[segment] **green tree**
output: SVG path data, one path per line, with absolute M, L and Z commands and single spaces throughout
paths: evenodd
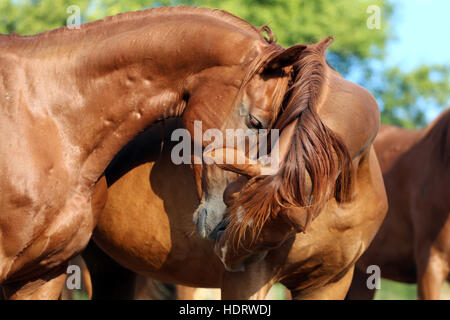
M 224 9 L 258 26 L 268 24 L 274 32 L 277 40 L 281 45 L 288 46 L 300 43 L 309 43 L 316 42 L 330 35 L 334 35 L 335 43 L 330 47 L 328 58 L 333 65 L 343 74 L 350 72 L 352 68 L 359 67 L 368 59 L 383 59 L 385 46 L 390 36 L 389 18 L 392 12 L 392 6 L 386 0 L 364 1 L 353 1 L 350 6 L 348 0 L 316 0 L 312 1 L 304 0 L 291 1 L 279 0 L 249 0 L 245 1 L 233 0 L 198 0 L 190 2 L 199 5 L 214 8 Z M 381 10 L 381 28 L 372 30 L 366 27 L 368 15 L 366 11 L 369 4 L 378 6 Z
M 408 72 L 396 68 L 374 67 L 373 62 L 382 62 L 385 57 L 386 44 L 393 39 L 391 20 L 395 5 L 388 0 L 306 0 L 118 0 L 1 0 L 0 5 L 0 33 L 32 34 L 65 25 L 68 17 L 67 8 L 71 5 L 79 5 L 82 22 L 91 21 L 122 12 L 142 9 L 164 5 L 193 5 L 224 9 L 258 26 L 268 24 L 273 31 L 278 42 L 285 47 L 298 43 L 309 43 L 318 41 L 329 35 L 335 36 L 335 42 L 330 48 L 327 58 L 334 67 L 345 76 L 356 73 L 362 74 L 359 82 L 373 93 L 380 104 L 383 122 L 409 127 L 422 126 L 425 122 L 425 115 L 430 105 L 442 108 L 450 103 L 449 77 L 450 71 L 448 66 L 422 66 Z M 366 11 L 370 5 L 377 5 L 381 12 L 381 25 L 379 29 L 369 29 L 366 24 L 370 14 Z
M 367 15 L 366 10 L 368 5 L 363 1 L 355 1 L 352 7 L 348 5 L 348 0 L 317 0 L 313 1 L 301 0 L 288 1 L 284 0 L 164 0 L 157 1 L 149 0 L 128 0 L 124 1 L 108 0 L 5 0 L 0 7 L 3 19 L 0 28 L 0 32 L 5 33 L 16 32 L 20 34 L 31 34 L 65 25 L 68 14 L 65 10 L 74 3 L 80 7 L 82 15 L 82 21 L 91 21 L 122 12 L 142 9 L 160 5 L 196 5 L 224 9 L 256 25 L 268 24 L 273 30 L 277 40 L 280 44 L 287 46 L 299 43 L 309 43 L 318 41 L 330 35 L 334 35 L 336 41 L 330 49 L 330 60 L 342 73 L 347 74 L 351 66 L 361 65 L 364 61 L 370 58 L 382 59 L 386 42 L 389 36 L 388 29 L 388 19 L 384 19 L 380 30 L 369 30 L 366 26 Z M 383 10 L 382 15 L 389 16 L 392 10 L 390 5 L 384 0 L 374 0 L 369 3 L 379 5 Z
M 28 35 L 60 27 L 65 25 L 70 13 L 67 12 L 68 7 L 76 3 L 80 9 L 82 21 L 87 21 L 86 13 L 91 0 L 39 0 L 2 0 L 0 3 L 0 12 L 1 16 L 0 21 L 0 33 L 17 33 L 23 35 Z
M 386 69 L 381 72 L 381 81 L 376 81 L 366 80 L 367 86 L 377 99 L 382 109 L 381 119 L 383 123 L 396 125 L 408 128 L 412 128 L 424 126 L 427 121 L 425 115 L 433 107 L 444 107 L 450 105 L 450 66 L 444 66 L 434 65 L 432 66 L 422 65 L 409 72 L 405 72 L 396 67 Z
M 303 0 L 292 1 L 278 0 L 193 0 L 188 3 L 208 7 L 225 9 L 257 25 L 269 24 L 280 44 L 287 46 L 299 43 L 315 42 L 329 35 L 333 35 L 336 41 L 330 48 L 327 58 L 338 71 L 345 76 L 356 70 L 363 75 L 359 83 L 368 88 L 375 96 L 382 110 L 382 122 L 411 128 L 426 125 L 425 115 L 431 106 L 442 108 L 450 103 L 450 68 L 446 66 L 421 66 L 408 72 L 404 72 L 398 68 L 374 68 L 372 61 L 383 61 L 387 42 L 394 38 L 390 21 L 395 7 L 388 0 L 371 1 L 352 1 L 350 5 L 348 0 L 317 0 L 313 1 Z M 381 25 L 379 29 L 368 29 L 367 24 L 368 14 L 367 9 L 370 4 L 380 7 Z

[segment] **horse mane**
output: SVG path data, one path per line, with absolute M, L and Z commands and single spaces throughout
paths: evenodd
M 424 135 L 422 141 L 424 144 L 428 144 L 437 146 L 438 158 L 442 160 L 444 164 L 449 165 L 450 163 L 450 107 L 445 110 L 430 124 L 426 127 L 424 131 Z
M 177 6 L 175 7 L 159 7 L 129 12 L 121 13 L 91 22 L 81 24 L 80 29 L 76 30 L 70 29 L 66 26 L 60 27 L 52 30 L 46 31 L 33 35 L 19 35 L 15 33 L 8 35 L 4 35 L 0 34 L 0 41 L 5 41 L 9 42 L 13 41 L 30 40 L 40 40 L 43 38 L 65 35 L 72 35 L 76 32 L 79 36 L 83 36 L 99 28 L 110 28 L 124 22 L 134 22 L 145 23 L 149 19 L 163 15 L 174 15 L 178 14 L 185 15 L 200 15 L 214 18 L 240 29 L 250 35 L 258 37 L 268 43 L 273 43 L 273 36 L 271 30 L 267 26 L 257 27 L 242 19 L 226 11 L 218 9 L 213 9 L 191 6 Z M 265 31 L 268 36 L 267 38 L 262 35 Z
M 294 73 L 293 81 L 283 103 L 283 109 L 274 126 L 282 130 L 293 121 L 297 120 L 290 148 L 277 174 L 265 176 L 258 176 L 251 179 L 242 190 L 239 196 L 230 208 L 228 229 L 231 235 L 238 238 L 236 244 L 239 245 L 244 235 L 249 235 L 252 242 L 258 237 L 265 223 L 279 215 L 282 210 L 287 210 L 302 207 L 307 213 L 306 226 L 316 217 L 330 196 L 334 195 L 337 201 L 343 202 L 350 200 L 351 190 L 351 176 L 352 164 L 350 155 L 345 145 L 339 137 L 323 123 L 317 113 L 317 107 L 322 89 L 326 80 L 326 65 L 325 52 L 333 37 L 329 37 L 318 43 L 307 46 L 294 66 Z M 305 187 L 307 177 L 305 171 L 309 174 L 312 188 L 309 193 Z

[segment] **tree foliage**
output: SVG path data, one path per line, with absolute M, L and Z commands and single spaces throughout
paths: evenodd
M 450 103 L 449 75 L 450 71 L 448 66 L 421 66 L 408 72 L 395 68 L 373 67 L 373 61 L 383 62 L 387 43 L 393 38 L 391 19 L 395 5 L 388 0 L 246 0 L 58 0 L 1 0 L 0 5 L 0 33 L 32 34 L 65 25 L 70 14 L 66 9 L 71 5 L 79 5 L 82 22 L 91 21 L 122 12 L 142 9 L 164 5 L 194 5 L 225 9 L 258 26 L 268 24 L 272 29 L 278 42 L 285 47 L 299 43 L 309 43 L 318 41 L 329 35 L 335 36 L 335 42 L 329 49 L 328 58 L 331 64 L 346 77 L 356 72 L 362 74 L 360 82 L 374 94 L 382 109 L 382 122 L 411 127 L 424 125 L 428 106 L 443 107 Z M 376 5 L 381 11 L 381 24 L 379 29 L 369 29 L 366 24 L 370 13 L 366 11 L 370 5 Z
M 409 72 L 405 72 L 396 67 L 390 68 L 383 71 L 381 81 L 376 81 L 374 85 L 369 79 L 368 86 L 370 91 L 376 96 L 382 110 L 382 122 L 410 128 L 426 125 L 427 120 L 425 116 L 430 110 L 436 106 L 444 107 L 450 104 L 450 67 L 446 66 L 432 65 L 433 66 L 422 65 Z
M 14 32 L 23 35 L 28 35 L 60 27 L 65 25 L 70 13 L 66 12 L 68 8 L 75 3 L 80 9 L 82 16 L 82 21 L 86 21 L 85 14 L 90 4 L 91 0 L 30 0 L 1 0 L 0 5 L 0 33 L 5 33 L 9 34 Z

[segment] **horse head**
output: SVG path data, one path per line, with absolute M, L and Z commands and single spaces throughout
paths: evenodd
M 271 152 L 277 150 L 281 164 L 275 172 L 268 169 L 262 160 L 252 164 L 249 158 L 244 164 L 223 163 L 220 154 L 240 152 L 235 150 L 214 150 L 207 153 L 221 169 L 241 174 L 240 178 L 228 185 L 224 194 L 225 202 L 229 205 L 227 218 L 218 226 L 213 234 L 216 238 L 216 252 L 228 270 L 239 270 L 247 262 L 262 258 L 269 250 L 279 247 L 289 238 L 300 232 L 307 232 L 308 227 L 331 197 L 335 197 L 337 201 L 345 201 L 351 197 L 351 178 L 352 163 L 349 151 L 341 138 L 322 121 L 317 112 L 318 105 L 330 102 L 323 91 L 326 74 L 335 73 L 327 64 L 325 58 L 326 49 L 331 41 L 330 37 L 318 43 L 307 46 L 301 53 L 295 64 L 293 82 L 286 95 L 283 110 L 273 127 L 281 129 L 281 135 Z
M 195 131 L 192 119 L 200 118 L 197 113 L 202 112 L 201 118 L 209 121 L 202 121 L 202 141 L 194 141 L 194 145 L 199 145 L 203 150 L 213 147 L 209 142 L 213 141 L 215 146 L 229 145 L 230 141 L 229 136 L 224 137 L 221 133 L 230 129 L 234 129 L 231 139 L 233 144 L 235 138 L 239 139 L 243 132 L 248 132 L 257 134 L 259 130 L 271 130 L 280 111 L 281 105 L 291 77 L 292 66 L 297 60 L 306 46 L 299 45 L 284 49 L 274 43 L 270 43 L 261 49 L 259 55 L 249 63 L 245 76 L 241 82 L 236 95 L 226 95 L 226 91 L 216 87 L 202 86 L 205 88 L 204 99 L 209 105 L 219 104 L 224 105 L 230 102 L 233 107 L 227 114 L 218 114 L 217 109 L 213 107 L 200 109 L 195 107 L 188 108 L 183 118 L 185 128 Z M 222 220 L 226 211 L 226 206 L 223 199 L 223 194 L 227 186 L 239 176 L 230 170 L 222 170 L 211 162 L 194 160 L 194 172 L 200 204 L 194 215 L 193 219 L 199 234 L 203 238 L 208 237 Z M 204 114 L 210 110 L 211 114 Z

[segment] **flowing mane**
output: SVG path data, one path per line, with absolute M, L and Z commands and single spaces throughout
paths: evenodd
M 306 227 L 319 212 L 331 195 L 335 196 L 338 201 L 346 201 L 350 198 L 351 184 L 351 158 L 345 145 L 320 119 L 316 110 L 326 77 L 326 66 L 325 51 L 333 39 L 329 37 L 316 44 L 310 45 L 304 50 L 299 60 L 294 66 L 294 79 L 286 96 L 283 110 L 274 126 L 282 130 L 293 121 L 298 120 L 296 126 L 289 151 L 281 166 L 280 170 L 274 175 L 253 177 L 246 185 L 235 202 L 230 208 L 229 223 L 228 227 L 232 236 L 238 236 L 238 246 L 244 235 L 249 235 L 254 241 L 265 223 L 278 215 L 283 210 L 301 208 L 306 211 Z M 311 181 L 311 191 L 306 190 L 306 171 Z

